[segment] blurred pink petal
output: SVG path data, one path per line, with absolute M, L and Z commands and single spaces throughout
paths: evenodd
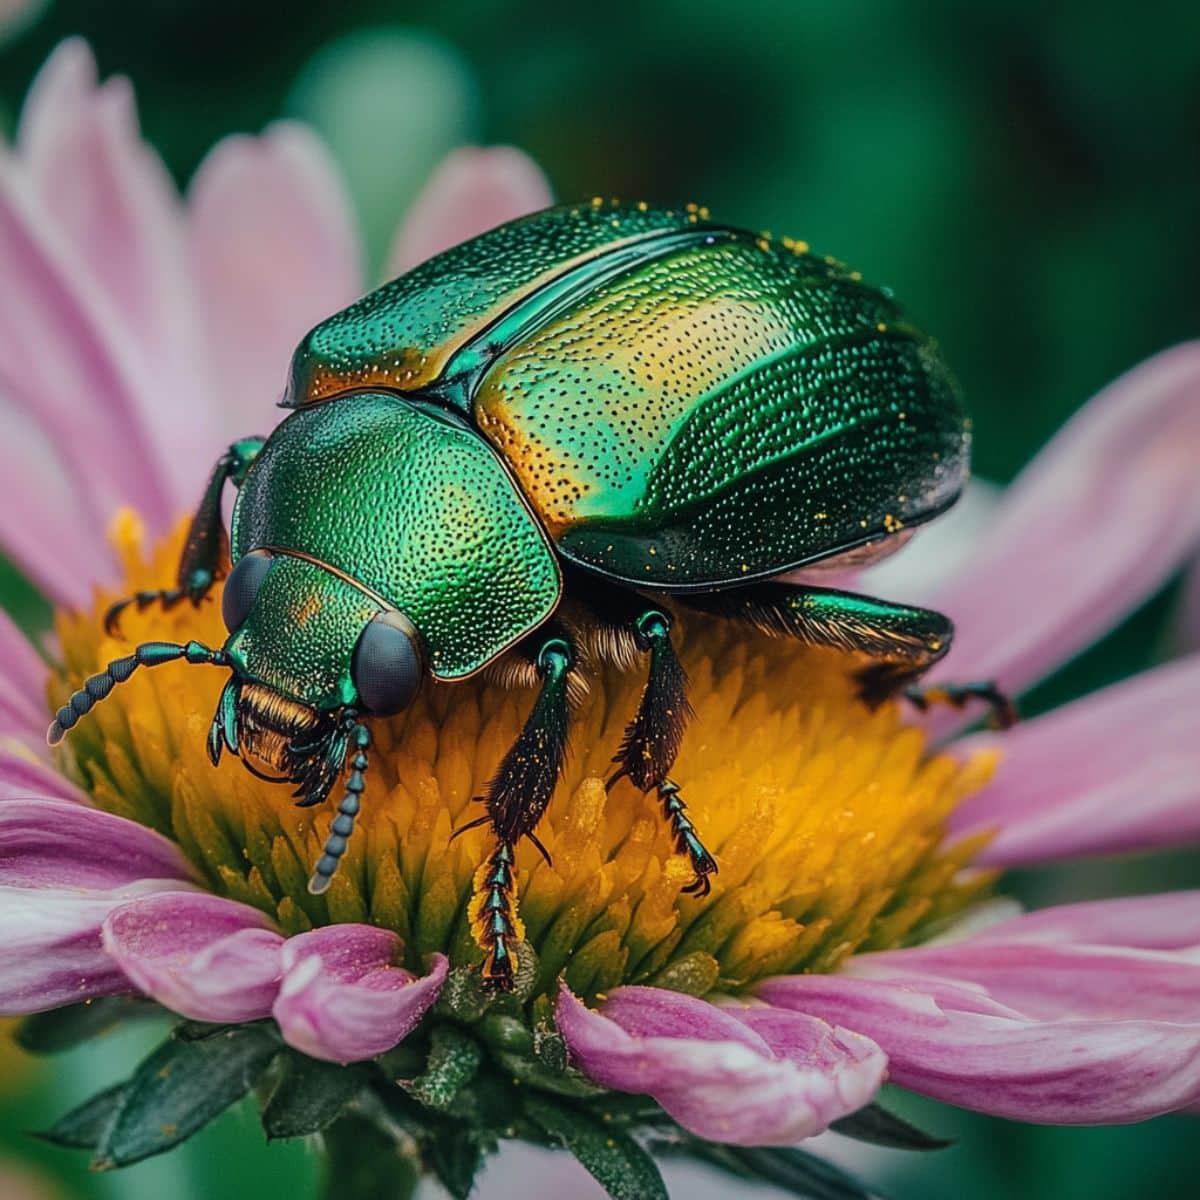
M 205 399 L 219 411 L 225 440 L 269 432 L 280 416 L 271 408 L 280 398 L 293 348 L 310 327 L 356 298 L 362 287 L 360 252 L 347 197 L 325 146 L 305 126 L 280 122 L 258 137 L 229 137 L 217 145 L 199 167 L 188 192 L 190 259 L 198 286 L 214 391 Z
M 1166 847 L 1200 839 L 1200 654 L 1114 685 L 999 735 L 985 734 L 957 743 L 956 750 L 997 749 L 1003 757 L 994 782 L 965 802 L 951 817 L 951 830 L 963 835 L 994 828 L 995 837 L 974 860 L 982 865 L 1021 866 L 1064 858 Z
M 448 971 L 448 961 L 440 954 L 433 956 L 429 973 L 421 978 L 393 964 L 402 945 L 396 933 L 367 925 L 337 924 L 292 937 L 283 946 L 284 979 L 273 1012 L 286 1042 L 312 1057 L 342 1063 L 368 1059 L 395 1046 L 406 1037 L 437 998 Z
M 168 403 L 171 397 L 148 380 L 136 347 L 110 311 L 107 297 L 75 268 L 70 247 L 53 226 L 10 154 L 0 156 L 0 259 L 5 265 L 5 286 L 0 289 L 0 388 L 7 400 L 52 439 L 73 479 L 83 488 L 96 513 L 109 513 L 121 501 L 136 506 L 153 531 L 162 531 L 175 514 L 171 487 L 144 423 L 144 413 L 151 403 Z M 36 510 L 38 495 L 25 496 L 26 504 Z
M 996 923 L 974 936 L 977 941 L 994 939 L 1060 943 L 1086 943 L 1092 945 L 1114 945 L 1153 950 L 1191 950 L 1200 945 L 1200 891 L 1192 890 L 1141 896 L 1114 898 L 1056 906 Z
M 1066 1124 L 1118 1123 L 1144 1119 L 1200 1100 L 1200 966 L 1185 955 L 1118 947 L 1025 942 L 984 936 L 955 944 L 857 956 L 844 974 L 782 977 L 760 984 L 755 995 L 775 1005 L 844 1022 L 874 1039 L 888 1054 L 890 1080 L 946 1102 L 1020 1120 Z
M 0 886 L 0 1015 L 15 1015 L 43 1011 L 97 997 L 131 991 L 132 986 L 102 946 L 100 930 L 105 917 L 115 907 L 132 898 L 183 886 L 178 880 L 142 880 L 113 891 Z
M 228 899 L 197 892 L 163 892 L 116 907 L 106 918 L 102 932 L 104 948 L 135 986 L 173 1011 L 191 1019 L 215 1023 L 233 1023 L 268 1018 L 279 987 L 283 938 L 260 911 Z
M 45 662 L 7 614 L 0 610 L 0 737 L 33 737 L 43 745 L 47 715 L 45 690 L 49 671 Z
M 830 1122 L 869 1103 L 882 1081 L 887 1062 L 877 1046 L 865 1037 L 798 1013 L 780 1014 L 741 1005 L 721 1009 L 695 998 L 654 988 L 622 986 L 610 994 L 599 1012 L 592 1012 L 563 986 L 556 1006 L 556 1020 L 576 1065 L 594 1081 L 611 1088 L 650 1095 L 680 1124 L 701 1136 L 726 1143 L 750 1145 L 785 1145 L 822 1132 Z
M 1183 647 L 1190 650 L 1200 649 L 1200 563 L 1196 564 L 1188 574 L 1183 593 L 1180 636 Z
M 501 224 L 549 206 L 553 202 L 548 180 L 534 161 L 515 147 L 500 146 L 483 148 L 467 147 L 454 151 L 443 160 L 413 202 L 396 235 L 387 266 L 387 277 L 397 276 L 446 249 Z
M 50 797 L 82 805 L 90 804 L 86 794 L 48 762 L 32 757 L 27 749 L 0 748 L 0 801 L 33 797 Z
M 75 265 L 107 299 L 112 316 L 121 323 L 150 376 L 169 390 L 169 399 L 156 389 L 141 415 L 155 435 L 158 452 L 168 459 L 203 445 L 210 438 L 211 416 L 196 367 L 198 346 L 197 319 L 185 262 L 182 211 L 174 185 L 159 158 L 141 138 L 131 85 L 124 77 L 114 77 L 98 86 L 94 61 L 87 43 L 76 37 L 60 43 L 36 77 L 24 106 L 18 138 L 18 152 L 45 217 L 67 244 Z
M 929 597 L 929 605 L 952 616 L 957 626 L 954 648 L 936 671 L 937 678 L 992 679 L 1017 694 L 1088 645 L 1163 584 L 1200 542 L 1200 342 L 1191 342 L 1156 355 L 1109 385 L 1064 427 L 1007 491 L 993 526 L 980 540 L 978 552 L 956 579 Z
M 0 882 L 9 887 L 111 890 L 145 879 L 190 881 L 193 873 L 176 845 L 162 835 L 124 818 L 66 800 L 41 797 L 30 797 L 0 801 Z

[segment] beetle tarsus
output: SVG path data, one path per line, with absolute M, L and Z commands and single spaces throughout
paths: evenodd
M 1010 728 L 1019 721 L 1019 713 L 1015 702 L 992 681 L 975 681 L 963 684 L 939 684 L 922 687 L 909 687 L 904 690 L 905 698 L 923 713 L 935 706 L 946 705 L 962 711 L 972 700 L 980 700 L 989 707 L 988 723 L 991 727 L 1002 730 Z
M 486 990 L 501 992 L 512 992 L 518 961 L 518 945 L 524 936 L 518 913 L 514 845 L 501 839 L 492 854 L 478 872 L 471 914 L 474 935 L 486 954 L 480 971 Z

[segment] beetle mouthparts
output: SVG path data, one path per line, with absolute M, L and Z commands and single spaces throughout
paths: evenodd
M 244 753 L 291 777 L 296 767 L 296 744 L 315 740 L 313 736 L 322 723 L 322 716 L 316 709 L 292 700 L 261 684 L 249 683 L 242 687 L 238 702 L 239 742 Z

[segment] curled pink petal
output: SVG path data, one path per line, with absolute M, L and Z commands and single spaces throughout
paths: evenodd
M 217 393 L 209 399 L 223 410 L 226 440 L 269 431 L 279 417 L 272 409 L 281 394 L 291 353 L 308 328 L 353 300 L 361 290 L 360 252 L 345 192 L 328 152 L 314 134 L 300 124 L 281 122 L 258 137 L 233 136 L 217 144 L 199 167 L 188 193 L 190 256 L 198 287 Z
M 198 892 L 162 892 L 118 906 L 107 917 L 102 928 L 103 947 L 133 984 L 171 1010 L 195 1020 L 218 1023 L 251 1021 L 269 1016 L 280 985 L 282 937 L 259 910 L 227 899 Z
M 946 1102 L 1020 1120 L 1065 1124 L 1119 1123 L 1143 1119 L 1194 1104 L 1200 1097 L 1200 967 L 1182 955 L 1114 947 L 981 938 L 960 943 L 859 956 L 843 974 L 782 977 L 761 983 L 755 994 L 772 1005 L 841 1020 L 875 1040 L 888 1053 L 890 1080 Z
M 0 801 L 18 800 L 33 797 L 51 797 L 86 806 L 90 802 L 85 793 L 52 766 L 23 747 L 0 750 Z
M 740 1005 L 720 1008 L 692 997 L 653 988 L 623 987 L 612 992 L 599 1012 L 592 1012 L 563 986 L 556 1007 L 556 1021 L 577 1066 L 594 1081 L 611 1088 L 651 1095 L 680 1124 L 701 1136 L 726 1143 L 752 1145 L 789 1144 L 822 1132 L 832 1121 L 868 1103 L 882 1082 L 887 1059 L 870 1039 L 801 1013 L 776 1014 L 764 1009 Z
M 0 1015 L 16 1015 L 47 1010 L 102 996 L 133 991 L 132 985 L 102 946 L 100 929 L 110 910 L 134 897 L 184 886 L 177 880 L 145 880 L 111 891 L 0 886 Z
M 112 890 L 146 879 L 190 881 L 192 872 L 176 845 L 160 834 L 127 819 L 80 804 L 58 799 L 21 797 L 0 802 L 0 884 L 10 887 Z
M 965 754 L 981 748 L 996 748 L 1003 756 L 995 779 L 953 813 L 950 829 L 965 836 L 984 830 L 995 830 L 993 838 L 974 861 L 986 866 L 1018 866 L 1087 855 L 1108 854 L 1179 845 L 1200 839 L 1200 738 L 1197 733 L 1200 704 L 1200 654 L 1143 674 L 1020 725 L 1002 735 L 984 734 L 957 744 Z
M 454 151 L 441 162 L 414 201 L 398 231 L 389 257 L 388 275 L 395 276 L 450 247 L 501 224 L 549 206 L 553 202 L 549 184 L 537 164 L 516 147 L 500 146 L 484 148 L 468 147 Z
M 1157 355 L 1112 383 L 1066 424 L 1008 490 L 993 525 L 980 540 L 978 552 L 959 576 L 928 599 L 929 605 L 952 616 L 957 627 L 953 650 L 935 672 L 938 678 L 995 679 L 1011 692 L 1021 691 L 1094 640 L 1161 585 L 1200 542 L 1200 342 L 1190 342 Z
M 437 998 L 448 971 L 448 961 L 440 954 L 433 956 L 429 973 L 421 978 L 393 964 L 402 946 L 399 937 L 391 931 L 359 924 L 338 924 L 289 938 L 282 950 L 284 977 L 273 1011 L 286 1042 L 314 1058 L 344 1063 L 369 1059 L 395 1046 L 408 1035 Z

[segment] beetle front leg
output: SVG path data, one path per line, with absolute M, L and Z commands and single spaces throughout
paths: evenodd
M 517 964 L 517 946 L 524 936 L 519 916 L 515 872 L 515 848 L 523 837 L 529 837 L 545 855 L 534 831 L 553 794 L 565 757 L 569 719 L 568 678 L 576 656 L 565 637 L 553 636 L 544 642 L 534 662 L 542 687 L 525 725 L 490 782 L 483 798 L 487 814 L 456 832 L 489 822 L 495 835 L 494 849 L 476 875 L 470 913 L 475 937 L 486 954 L 482 969 L 485 985 L 500 991 L 511 991 Z
M 614 762 L 620 765 L 608 781 L 609 787 L 625 776 L 642 792 L 656 791 L 679 853 L 689 857 L 695 879 L 683 891 L 703 897 L 711 890 L 710 876 L 718 872 L 716 860 L 700 840 L 681 797 L 679 786 L 668 775 L 676 760 L 692 709 L 686 698 L 687 676 L 675 653 L 670 637 L 671 622 L 668 614 L 654 607 L 641 613 L 632 624 L 637 649 L 650 654 L 650 670 L 637 712 L 627 728 Z
M 224 485 L 227 480 L 240 487 L 250 465 L 264 443 L 263 438 L 248 438 L 232 444 L 217 462 L 207 484 L 200 503 L 191 523 L 178 569 L 176 587 L 142 592 L 112 604 L 106 613 L 104 623 L 105 631 L 112 636 L 118 635 L 120 615 L 132 604 L 140 611 L 157 602 L 165 611 L 187 598 L 197 607 L 216 581 L 224 577 L 229 553 L 229 544 L 221 513 L 221 498 Z

